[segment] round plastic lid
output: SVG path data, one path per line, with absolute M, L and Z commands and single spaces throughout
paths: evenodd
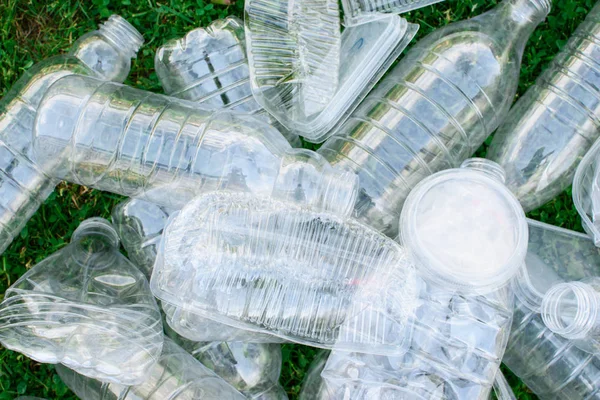
M 492 291 L 503 286 L 517 273 L 525 258 L 528 240 L 528 228 L 524 213 L 518 201 L 501 181 L 488 172 L 467 168 L 443 171 L 426 179 L 416 186 L 407 199 L 400 218 L 402 240 L 411 254 L 423 276 L 437 283 L 459 290 L 482 292 Z

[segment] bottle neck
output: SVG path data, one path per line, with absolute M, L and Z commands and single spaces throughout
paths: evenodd
M 598 326 L 598 314 L 600 310 L 600 296 L 591 285 L 581 282 L 570 282 L 557 284 L 547 291 L 542 302 L 541 315 L 546 326 L 553 332 L 571 340 L 578 339 L 582 339 L 589 335 Z
M 86 261 L 90 259 L 95 255 L 104 254 L 117 250 L 120 242 L 117 233 L 110 223 L 106 220 L 102 218 L 91 218 L 82 222 L 72 235 L 71 241 L 74 245 L 74 256 L 80 261 Z
M 543 22 L 550 11 L 551 5 L 551 0 L 504 0 L 499 6 L 487 13 L 481 16 L 483 24 L 491 35 L 498 39 L 504 47 L 515 49 L 520 58 L 522 54 L 529 38 L 538 25 Z
M 143 36 L 127 21 L 123 18 L 117 15 L 112 15 L 107 21 L 99 25 L 98 33 L 117 48 L 124 53 L 127 58 L 136 58 L 137 53 L 144 42 Z

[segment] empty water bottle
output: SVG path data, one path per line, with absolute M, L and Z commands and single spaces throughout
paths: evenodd
M 144 39 L 129 23 L 119 16 L 113 15 L 95 31 L 83 36 L 74 45 L 69 55 L 50 58 L 33 66 L 20 78 L 0 102 L 0 254 L 4 251 L 55 187 L 57 180 L 51 179 L 32 160 L 32 141 L 34 121 L 42 97 L 50 85 L 61 77 L 76 73 L 96 76 L 101 79 L 123 81 L 129 73 L 131 58 L 135 56 Z
M 356 177 L 353 173 L 334 169 L 319 155 L 308 150 L 293 149 L 281 134 L 266 123 L 251 116 L 225 111 L 206 111 L 196 104 L 82 76 L 68 76 L 55 83 L 44 97 L 36 120 L 34 146 L 37 161 L 53 176 L 91 187 L 132 197 L 136 197 L 169 207 L 181 207 L 199 193 L 222 189 L 246 191 L 271 197 L 281 176 L 297 171 L 286 178 L 298 183 L 299 187 L 295 187 L 302 201 L 317 205 L 337 199 L 337 203 L 328 205 L 339 210 L 352 209 L 356 191 Z
M 113 224 L 130 259 L 145 273 L 148 278 L 151 276 L 163 231 L 172 210 L 143 200 L 131 199 L 118 204 L 112 211 L 112 218 Z M 196 342 L 223 341 L 261 343 L 275 343 L 283 340 L 270 335 L 239 329 L 191 314 L 184 309 L 180 309 L 163 303 L 163 308 L 168 325 L 181 336 Z
M 528 38 L 538 24 L 545 18 L 550 8 L 550 0 L 505 0 L 494 9 L 473 19 L 448 25 L 435 31 L 417 43 L 400 62 L 365 99 L 337 134 L 326 141 L 319 151 L 333 165 L 342 165 L 354 169 L 360 178 L 361 192 L 354 212 L 361 220 L 393 237 L 397 234 L 398 217 L 404 201 L 411 189 L 425 177 L 439 170 L 456 167 L 474 152 L 502 121 L 507 113 L 517 88 L 522 53 Z
M 245 25 L 248 57 L 252 90 L 257 101 L 270 113 L 274 115 L 284 112 L 294 115 L 312 115 L 325 109 L 338 89 L 341 39 L 338 0 L 307 0 L 291 2 L 283 0 L 247 0 L 245 4 Z
M 321 374 L 325 366 L 330 353 L 329 351 L 321 350 L 314 358 L 310 366 L 305 375 L 302 385 L 301 391 L 299 396 L 299 400 L 335 400 L 333 394 L 328 391 L 325 380 L 321 379 Z
M 146 380 L 140 384 L 129 386 L 100 381 L 83 376 L 72 370 L 62 365 L 57 365 L 56 369 L 63 382 L 82 400 L 234 400 L 243 400 L 247 398 L 240 393 L 169 339 L 165 337 L 163 350 L 158 361 L 150 371 Z
M 362 24 L 385 17 L 380 13 L 404 13 L 419 8 L 434 4 L 445 0 L 342 0 L 342 6 L 344 13 L 344 25 L 348 27 Z
M 573 35 L 564 48 L 537 81 L 515 105 L 504 123 L 496 132 L 487 157 L 503 165 L 507 175 L 507 185 L 518 197 L 526 211 L 539 207 L 563 191 L 571 184 L 578 164 L 600 134 L 600 3 L 598 3 Z
M 221 20 L 215 20 L 207 28 L 200 28 L 190 31 L 183 38 L 170 41 L 157 50 L 155 58 L 155 69 L 159 80 L 166 94 L 175 97 L 200 103 L 207 109 L 215 110 L 224 108 L 247 113 L 259 115 L 275 126 L 295 148 L 300 146 L 299 138 L 283 127 L 262 108 L 253 97 L 250 84 L 243 22 L 236 17 L 231 16 Z
M 153 293 L 163 302 L 184 311 L 231 325 L 242 329 L 276 335 L 284 339 L 326 348 L 367 349 L 379 353 L 400 353 L 410 337 L 410 321 L 416 293 L 414 268 L 406 260 L 403 249 L 394 241 L 355 221 L 338 215 L 270 198 L 261 198 L 245 193 L 214 192 L 197 198 L 172 217 L 163 237 L 151 281 Z M 389 290 L 382 290 L 383 283 L 389 284 Z M 188 315 L 182 323 L 191 323 Z
M 47 258 L 29 270 L 6 291 L 4 299 L 0 306 L 0 341 L 4 347 L 20 352 L 39 362 L 48 363 L 62 363 L 89 377 L 122 384 L 136 384 L 142 382 L 160 355 L 163 340 L 161 316 L 145 277 L 132 263 L 119 253 L 119 240 L 116 232 L 107 221 L 99 218 L 92 218 L 83 222 L 74 233 L 70 244 Z
M 552 332 L 545 324 L 540 313 L 542 301 L 549 288 L 560 282 L 578 280 L 596 276 L 600 273 L 600 249 L 585 235 L 529 220 L 529 243 L 526 265 L 512 285 L 516 295 L 515 311 L 509 340 L 503 361 L 540 399 L 556 399 L 585 400 L 600 399 L 600 358 L 584 351 L 577 347 L 575 342 Z
M 193 356 L 205 366 L 214 372 L 235 388 L 250 399 L 287 399 L 285 392 L 278 382 L 281 371 L 282 363 L 281 345 L 277 344 L 265 344 L 234 342 L 196 342 L 187 340 L 172 332 L 167 331 L 174 342 Z
M 347 399 L 404 398 L 484 399 L 489 395 L 502 358 L 510 327 L 513 303 L 509 283 L 523 263 L 527 247 L 527 222 L 518 201 L 502 183 L 502 172 L 499 166 L 486 160 L 473 159 L 465 161 L 463 168 L 440 172 L 422 181 L 410 194 L 403 210 L 400 223 L 402 240 L 419 273 L 419 298 L 415 312 L 413 333 L 407 352 L 401 356 L 381 356 L 364 353 L 347 353 L 333 351 L 322 374 L 328 392 Z

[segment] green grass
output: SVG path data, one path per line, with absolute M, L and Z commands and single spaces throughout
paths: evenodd
M 230 15 L 242 16 L 243 1 L 229 7 L 213 5 L 204 0 L 80 0 L 0 0 L 0 96 L 4 94 L 25 70 L 46 57 L 64 52 L 79 36 L 95 28 L 98 23 L 113 13 L 120 14 L 132 23 L 145 37 L 146 43 L 134 64 L 126 84 L 153 91 L 161 91 L 153 68 L 154 50 L 166 40 L 179 37 L 195 27 L 207 25 L 212 20 Z M 111 209 L 121 198 L 115 195 L 92 190 L 75 185 L 61 184 L 0 259 L 0 294 L 29 268 L 67 243 L 73 231 L 82 220 L 95 216 L 108 217 Z M 519 91 L 521 95 L 565 42 L 593 5 L 593 0 L 555 0 L 553 10 L 547 21 L 537 29 L 530 40 L 524 57 Z M 41 365 L 19 354 L 0 348 L 0 400 L 11 399 L 24 394 L 40 396 L 50 399 L 71 399 L 76 398 L 60 380 L 51 365 Z M 475 0 L 450 0 L 443 3 L 407 14 L 408 19 L 421 25 L 418 39 L 436 28 L 458 20 L 474 16 L 495 5 L 497 1 Z M 315 349 L 297 345 L 283 345 L 284 362 L 281 380 L 292 400 L 296 398 L 306 370 L 316 353 Z M 530 217 L 559 226 L 581 231 L 581 224 L 572 202 L 569 190 L 547 205 L 531 213 Z M 518 399 L 531 399 L 535 398 L 517 378 L 505 371 Z M 484 154 L 485 144 L 477 154 Z

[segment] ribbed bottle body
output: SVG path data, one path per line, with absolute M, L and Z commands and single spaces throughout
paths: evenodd
M 355 211 L 362 220 L 390 235 L 396 235 L 398 215 L 404 200 L 412 188 L 425 177 L 439 170 L 455 167 L 474 152 L 490 133 L 495 130 L 506 114 L 516 90 L 522 51 L 527 38 L 547 12 L 534 9 L 533 2 L 507 0 L 495 9 L 479 17 L 439 29 L 418 43 L 361 104 L 335 136 L 329 139 L 319 151 L 334 165 L 340 164 L 355 170 L 360 177 L 362 190 Z M 513 20 L 518 13 L 529 13 L 530 19 Z
M 526 211 L 539 207 L 563 191 L 571 184 L 578 164 L 600 134 L 600 2 L 592 10 L 548 68 L 538 79 L 535 85 L 515 104 L 505 122 L 496 133 L 487 156 L 502 165 L 507 172 L 507 184 L 518 197 Z
M 291 147 L 278 131 L 267 124 L 252 117 L 226 112 L 212 112 L 190 103 L 124 86 L 83 77 L 68 77 L 55 84 L 43 102 L 36 121 L 35 148 L 38 159 L 54 176 L 91 187 L 174 207 L 180 207 L 201 191 L 223 189 L 232 189 L 270 195 L 277 176 L 282 155 Z

